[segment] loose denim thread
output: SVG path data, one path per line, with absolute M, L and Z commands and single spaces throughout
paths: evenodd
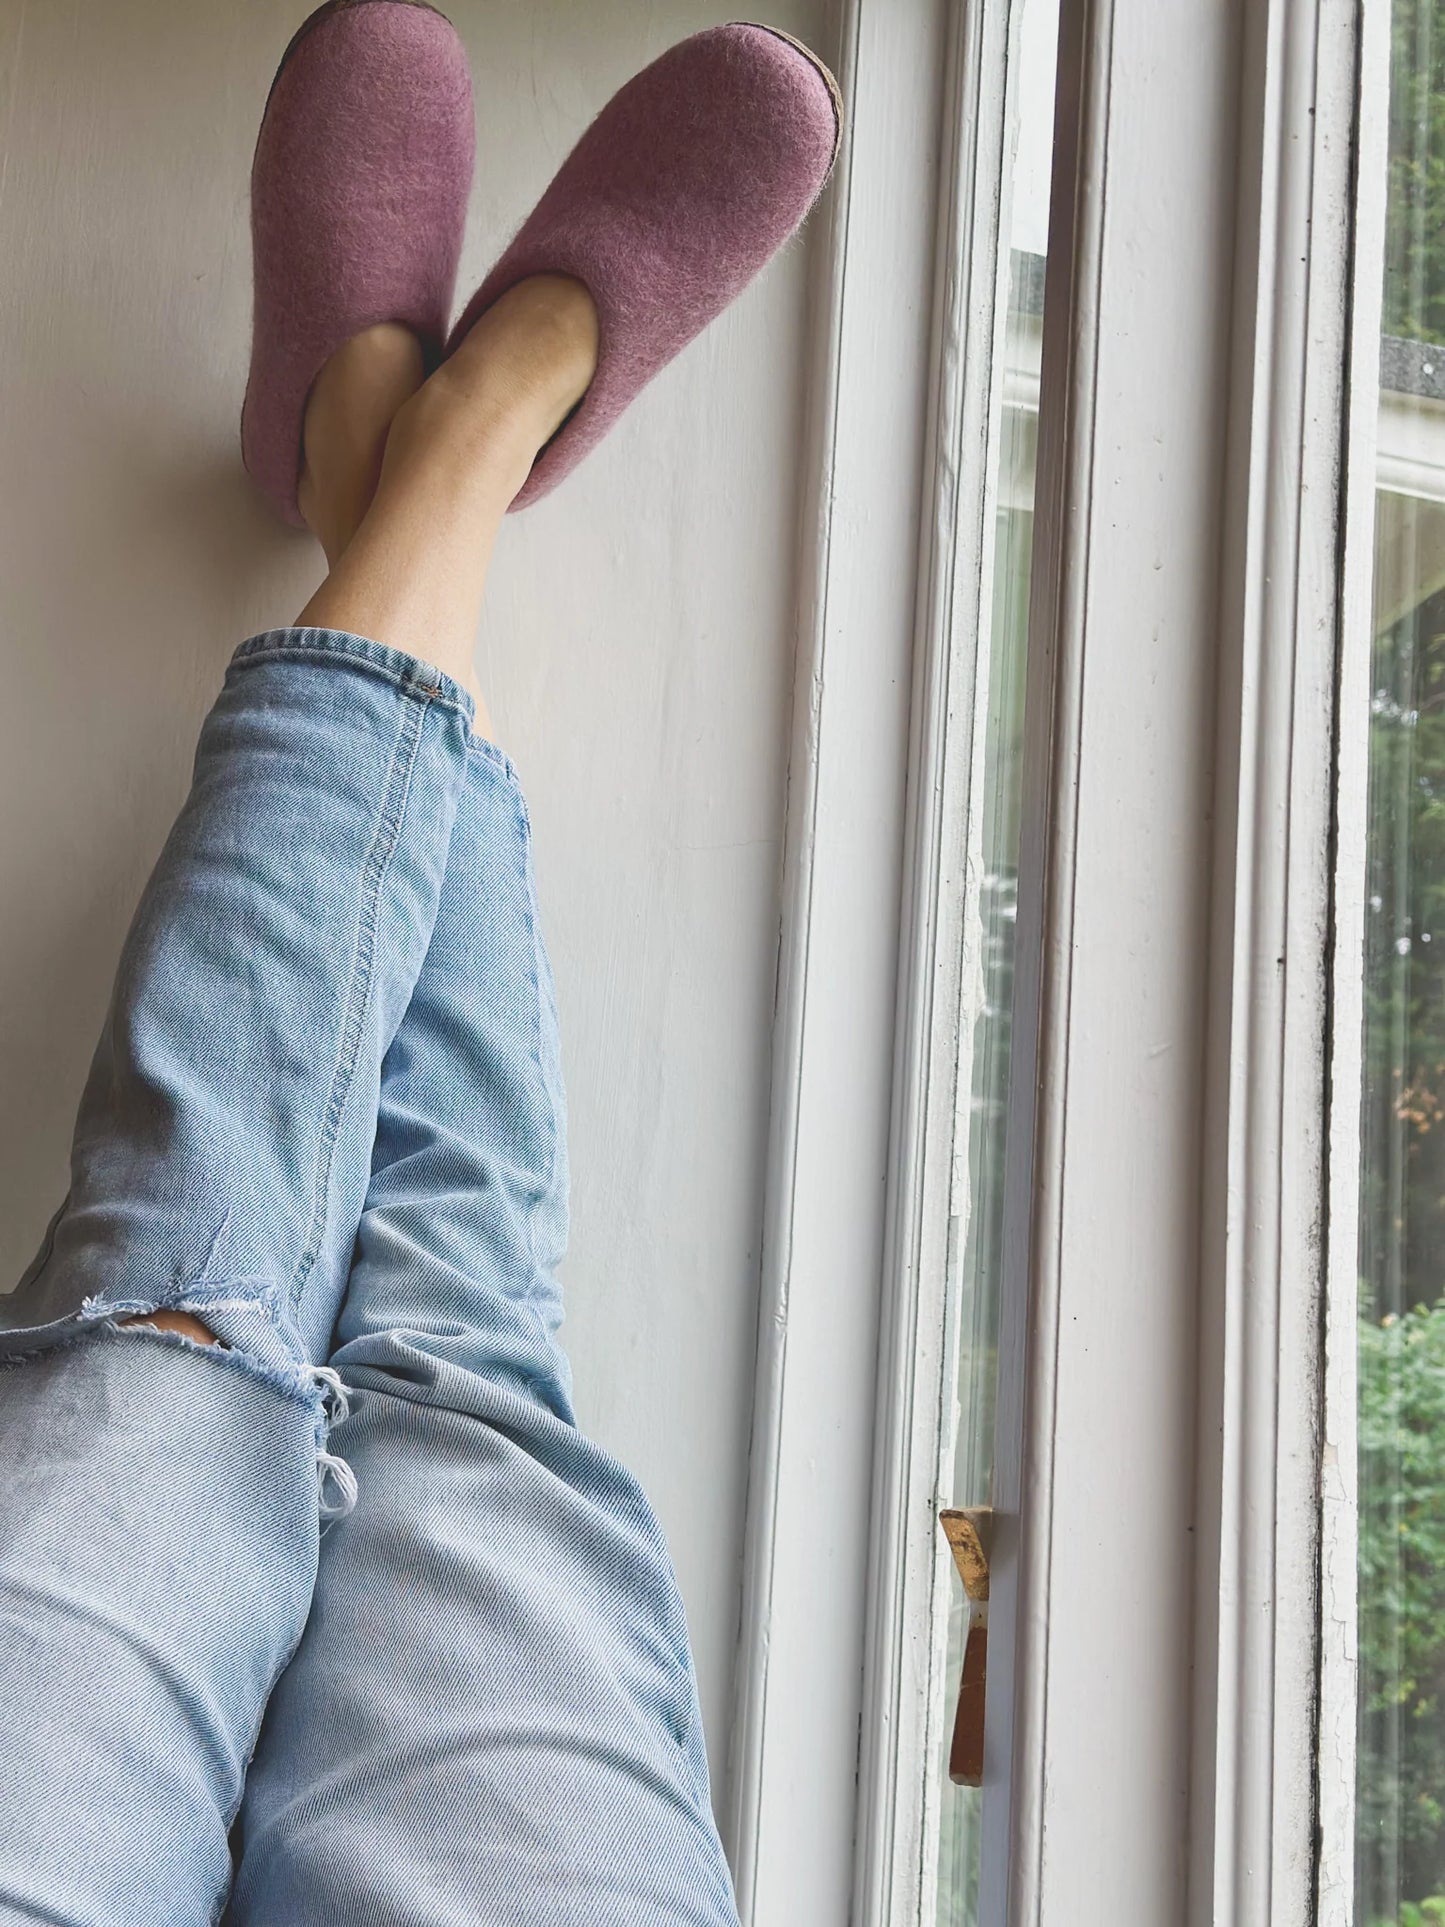
M 350 1416 L 350 1401 L 346 1388 L 336 1369 L 326 1366 L 310 1367 L 311 1378 L 323 1389 L 323 1413 L 327 1428 L 325 1438 L 318 1442 L 318 1495 L 321 1519 L 328 1523 L 348 1515 L 357 1503 L 359 1489 L 355 1474 L 347 1461 L 327 1449 L 330 1429 Z M 338 1495 L 335 1500 L 327 1499 L 327 1479 L 334 1480 Z

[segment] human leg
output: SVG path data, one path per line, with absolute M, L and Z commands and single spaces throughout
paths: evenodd
M 373 1159 L 381 1062 L 402 1018 L 430 940 L 457 806 L 468 780 L 471 704 L 456 681 L 384 641 L 310 623 L 252 638 L 238 653 L 202 737 L 191 794 L 137 912 L 77 1125 L 71 1192 L 21 1290 L 0 1305 L 8 1483 L 0 1494 L 0 1698 L 13 1740 L 0 1753 L 0 1918 L 209 1920 L 229 1878 L 226 1836 L 267 1695 L 309 1611 L 318 1536 L 317 1475 L 349 1485 L 349 1467 L 324 1449 L 336 1378 L 324 1366 Z M 454 460 L 452 439 L 499 400 L 490 378 L 458 394 L 442 434 L 415 435 L 405 479 L 375 505 L 373 558 L 347 575 L 347 592 L 372 631 L 396 632 L 397 526 L 419 544 L 410 581 L 423 598 L 435 572 L 463 575 L 477 601 L 503 494 L 475 489 L 449 550 L 418 513 Z M 532 312 L 526 324 L 536 385 L 516 397 L 495 442 L 522 471 L 549 429 L 546 408 L 525 428 L 549 383 Z M 322 428 L 311 438 L 328 481 L 314 491 L 318 518 L 335 527 L 362 485 Z M 476 607 L 458 599 L 436 631 L 437 652 L 466 663 Z M 491 329 L 504 350 L 527 303 L 520 296 Z M 37 1798 L 66 1761 L 65 1800 Z
M 584 287 L 567 277 L 541 275 L 517 285 L 484 316 L 459 349 L 400 407 L 388 433 L 375 494 L 297 622 L 358 631 L 437 663 L 483 703 L 472 666 L 486 572 L 501 522 L 541 447 L 587 387 L 597 358 L 597 313 Z M 343 460 L 338 482 L 328 489 L 318 479 L 331 476 L 338 442 L 345 453 L 353 410 L 344 399 L 324 421 L 307 420 L 308 471 L 302 473 L 302 499 L 319 534 L 345 525 L 344 506 L 355 498 Z M 488 733 L 484 705 L 475 718 L 479 733 Z
M 681 1600 L 657 1523 L 634 1480 L 574 1427 L 566 1362 L 556 1342 L 566 1211 L 565 1118 L 552 981 L 539 931 L 528 814 L 511 764 L 490 742 L 472 741 L 428 955 L 384 1067 L 372 1173 L 331 1361 L 355 1410 L 342 1435 L 359 1484 L 356 1509 L 327 1533 L 309 1629 L 276 1689 L 247 1785 L 230 1921 L 452 1920 L 731 1921 L 730 1882 L 709 1807 L 706 1763 Z M 533 458 L 586 380 L 589 313 L 574 284 L 539 282 L 511 293 L 397 418 L 376 497 L 308 615 L 344 619 L 398 642 L 423 610 L 429 649 L 459 670 L 476 624 L 477 567 Z
M 465 763 L 469 704 L 432 670 L 356 637 L 289 629 L 254 638 L 239 652 L 201 739 L 191 793 L 138 909 L 77 1123 L 70 1194 L 21 1290 L 0 1302 L 6 1477 L 0 1488 L 0 1812 L 0 1918 L 208 1920 L 228 1872 L 225 1838 L 270 1681 L 296 1640 L 309 1602 L 318 1528 L 317 1473 L 330 1393 L 321 1374 L 363 1199 L 375 1125 L 379 1067 L 426 951 Z M 222 1343 L 203 1352 L 175 1332 L 124 1324 L 159 1309 L 195 1318 Z
M 0 1498 L 0 1689 L 8 1741 L 0 1753 L 0 1918 L 208 1920 L 230 1873 L 225 1838 L 269 1686 L 298 1638 L 310 1600 L 318 1530 L 316 1454 L 326 1432 L 327 1383 L 313 1370 L 326 1356 L 370 1165 L 381 1062 L 426 950 L 465 766 L 470 708 L 460 689 L 410 656 L 330 630 L 295 628 L 253 638 L 239 653 L 199 745 L 193 790 L 137 912 L 77 1126 L 71 1193 L 21 1291 L 0 1303 L 6 1483 Z M 215 1333 L 226 1349 L 204 1359 L 185 1340 Z M 65 1799 L 46 1798 L 64 1761 Z
M 656 1520 L 633 1479 L 577 1432 L 556 1327 L 565 1191 L 564 1130 L 550 979 L 539 939 L 526 812 L 507 761 L 484 744 L 473 746 L 430 952 L 384 1072 L 375 1165 L 332 1362 L 353 1406 L 339 1433 L 360 1473 L 359 1504 L 324 1545 L 312 1621 L 272 1700 L 243 1806 L 232 1927 L 278 1919 L 382 1918 L 403 1927 L 486 1920 L 624 1927 L 736 1921 L 729 1878 L 709 1807 L 706 1765 L 681 1600 Z M 626 108 L 641 162 L 607 209 L 641 243 L 626 275 L 606 283 L 620 341 L 628 334 L 627 289 L 668 246 L 646 230 L 657 165 L 651 124 Z M 722 285 L 704 222 L 689 230 L 705 295 L 665 338 L 673 350 L 767 252 L 752 235 Z M 530 474 L 542 488 L 597 435 L 585 402 L 555 443 L 552 474 L 511 467 L 504 495 Z M 815 192 L 837 134 L 826 92 L 806 138 Z M 456 354 L 464 355 L 511 291 L 488 283 L 468 312 Z M 609 409 L 647 373 L 649 351 L 613 359 Z M 715 41 L 735 83 L 771 52 Z M 662 272 L 633 305 L 644 317 L 674 280 Z M 577 282 L 592 251 L 582 242 L 568 262 Z M 680 115 L 678 140 L 695 138 L 699 121 Z M 392 534 L 404 554 L 409 524 L 398 514 Z M 449 486 L 464 521 L 468 490 Z
M 658 1523 L 634 1479 L 574 1426 L 567 1365 L 556 1339 L 566 1212 L 565 1120 L 555 1005 L 538 922 L 527 810 L 510 763 L 487 744 L 473 743 L 429 954 L 384 1070 L 373 1173 L 332 1359 L 353 1409 L 335 1436 L 360 1486 L 356 1509 L 326 1534 L 308 1631 L 273 1695 L 243 1801 L 231 1927 L 295 1918 L 319 1927 L 365 1917 L 407 1927 L 488 1921 L 638 1927 L 735 1921 L 728 1873 L 710 1811 L 706 1761 L 682 1604 Z
M 20 1290 L 0 1302 L 0 1711 L 0 1918 L 75 1923 L 213 1921 L 230 1876 L 226 1837 L 268 1689 L 298 1637 L 311 1597 L 320 1513 L 345 1506 L 350 1471 L 324 1448 L 340 1392 L 324 1360 L 369 1171 L 380 1064 L 425 953 L 465 764 L 471 706 L 465 691 L 426 662 L 368 639 L 313 625 L 255 636 L 238 651 L 198 746 L 192 790 L 136 913 L 76 1127 L 70 1192 Z M 333 356 L 404 397 L 423 335 L 435 355 L 450 295 L 470 161 L 470 92 L 454 34 L 428 9 L 325 7 L 307 23 L 277 78 L 257 165 L 257 356 L 242 429 L 248 465 L 283 507 L 296 454 L 287 419 L 337 328 L 329 307 L 404 317 Z M 311 230 L 298 258 L 313 287 L 272 271 L 301 219 Z M 375 478 L 343 462 L 335 473 L 362 502 Z M 358 248 L 369 234 L 382 270 Z

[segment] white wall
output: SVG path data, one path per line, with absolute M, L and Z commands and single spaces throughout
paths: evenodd
M 505 530 L 478 655 L 502 742 L 522 768 L 537 828 L 543 904 L 559 984 L 572 1104 L 575 1220 L 568 1334 L 583 1421 L 642 1476 L 669 1531 L 688 1604 L 717 1779 L 726 1749 L 744 1497 L 786 757 L 807 245 L 800 244 L 651 391 L 569 485 Z M 276 524 L 241 472 L 235 441 L 250 318 L 246 175 L 264 91 L 304 0 L 0 0 L 0 964 L 0 1273 L 19 1273 L 62 1190 L 69 1127 L 129 914 L 184 790 L 195 734 L 231 649 L 249 632 L 291 619 L 318 577 L 318 552 Z M 470 288 L 609 91 L 666 43 L 729 13 L 706 3 L 450 1 L 475 63 L 480 163 L 461 292 Z M 824 0 L 772 0 L 770 18 L 808 39 L 820 33 Z

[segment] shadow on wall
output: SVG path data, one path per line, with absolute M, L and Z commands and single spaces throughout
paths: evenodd
M 186 789 L 197 728 L 219 685 L 229 653 L 248 628 L 275 620 L 315 574 L 308 543 L 277 527 L 226 447 L 209 433 L 168 421 L 160 398 L 126 390 L 93 355 L 93 323 L 68 311 L 43 315 L 31 307 L 5 352 L 42 378 L 11 386 L 4 408 L 3 445 L 27 451 L 23 477 L 11 470 L 5 493 L 3 638 L 9 693 L 0 727 L 9 803 L 0 820 L 0 858 L 11 912 L 0 957 L 0 1087 L 22 1097 L 26 1128 L 10 1133 L 0 1165 L 0 1286 L 6 1290 L 28 1259 L 64 1186 L 68 1129 L 108 997 L 116 957 L 140 890 Z

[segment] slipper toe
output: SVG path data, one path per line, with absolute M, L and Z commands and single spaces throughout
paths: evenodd
M 543 450 L 512 507 L 519 510 L 547 493 L 599 442 L 642 387 L 738 295 L 799 226 L 826 183 L 841 137 L 841 105 L 836 84 L 821 62 L 792 37 L 766 27 L 737 24 L 702 31 L 669 50 L 620 89 L 585 133 L 522 228 L 468 303 L 447 344 L 451 353 L 478 317 L 510 288 L 533 274 L 568 274 L 588 286 L 599 315 L 599 353 L 596 373 L 581 403 Z
M 464 48 L 448 20 L 422 0 L 330 0 L 303 23 L 282 60 L 264 110 L 251 175 L 254 288 L 252 355 L 241 425 L 243 463 L 287 523 L 303 526 L 296 498 L 305 405 L 311 386 L 329 356 L 351 336 L 379 322 L 399 322 L 418 334 L 430 366 L 439 358 L 454 291 L 474 159 L 474 119 L 470 75 Z

